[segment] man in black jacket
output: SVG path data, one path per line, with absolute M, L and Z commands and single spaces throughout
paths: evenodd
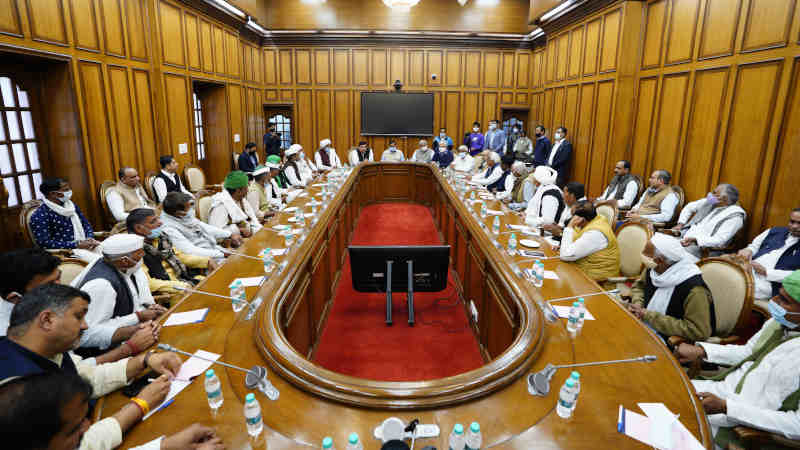
M 568 174 L 572 156 L 572 144 L 566 140 L 567 129 L 562 126 L 555 131 L 554 138 L 555 143 L 549 153 L 548 159 L 546 164 L 558 172 L 557 185 L 563 188 L 568 178 Z

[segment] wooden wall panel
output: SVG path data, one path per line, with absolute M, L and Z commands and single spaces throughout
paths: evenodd
M 588 76 L 593 75 L 597 72 L 600 43 L 600 36 L 602 25 L 602 19 L 598 18 L 587 23 L 586 28 L 586 34 L 584 50 L 583 74 Z
M 350 52 L 346 49 L 333 49 L 333 77 L 335 85 L 349 85 L 351 81 L 350 70 Z
M 280 85 L 289 85 L 293 84 L 293 74 L 294 72 L 292 62 L 292 49 L 280 49 L 279 52 L 279 63 L 278 61 L 280 72 Z
M 576 131 L 575 127 L 577 122 L 576 116 L 577 114 L 579 95 L 579 85 L 571 85 L 566 88 L 564 111 L 564 117 L 561 123 L 566 127 L 570 135 L 574 135 Z
M 230 133 L 231 137 L 236 134 L 239 134 L 242 138 L 239 143 L 233 142 L 233 151 L 239 153 L 243 151 L 245 143 L 243 138 L 244 134 L 244 118 L 242 105 L 243 101 L 242 90 L 240 86 L 235 84 L 228 84 L 227 87 L 229 121 L 230 125 Z
M 241 71 L 241 45 L 236 34 L 228 32 L 225 32 L 225 36 L 226 40 L 225 44 L 226 50 L 226 73 L 232 77 L 236 78 L 240 77 Z
M 372 74 L 370 82 L 373 86 L 380 87 L 385 87 L 389 84 L 387 68 L 388 62 L 387 53 L 387 49 L 375 49 L 370 51 L 371 67 L 370 67 Z M 391 81 L 393 84 L 394 80 Z
M 297 129 L 294 134 L 297 136 L 298 142 L 305 146 L 313 144 L 314 138 L 312 107 L 312 91 L 308 89 L 298 89 L 296 92 L 296 106 L 295 111 L 297 115 Z M 314 146 L 309 148 L 315 148 Z
M 116 137 L 116 145 L 114 145 L 117 155 L 118 165 L 115 169 L 125 166 L 137 168 L 141 166 L 139 159 L 140 154 L 138 150 L 139 145 L 135 131 L 135 123 L 131 100 L 128 71 L 125 67 L 115 66 L 108 66 L 108 74 L 110 97 L 109 97 L 112 114 L 111 116 L 114 133 Z
M 542 49 L 538 51 L 534 52 L 533 56 L 532 79 L 532 87 L 537 88 L 541 87 L 543 83 L 543 73 L 544 57 L 545 53 Z
M 321 85 L 329 85 L 331 77 L 330 75 L 331 67 L 330 49 L 314 49 L 314 71 L 316 84 Z
M 531 54 L 526 52 L 521 52 L 517 54 L 516 73 L 516 89 L 527 89 L 530 85 L 530 81 L 531 67 L 530 69 Z
M 334 123 L 332 140 L 335 148 L 340 156 L 346 156 L 350 148 L 354 146 L 357 140 L 352 136 L 353 124 L 353 93 L 349 90 L 335 90 L 333 96 L 334 113 L 333 118 Z
M 464 76 L 464 87 L 469 88 L 478 88 L 481 84 L 481 51 L 465 51 Z
M 727 182 L 744 188 L 740 196 L 740 203 L 748 211 L 755 212 L 759 182 L 763 176 L 763 165 L 767 154 L 763 150 L 754 156 L 755 149 L 766 149 L 769 136 L 775 131 L 772 120 L 783 64 L 782 60 L 773 62 L 756 63 L 739 67 L 734 87 L 734 93 L 728 120 L 728 131 L 722 147 L 722 162 L 719 178 L 720 182 Z M 754 214 L 753 218 L 761 218 Z
M 199 34 L 201 50 L 202 70 L 205 72 L 210 73 L 214 73 L 214 45 L 212 27 L 210 23 L 202 19 L 200 22 L 200 36 Z
M 133 69 L 133 96 L 136 108 L 137 121 L 139 130 L 139 149 L 143 166 L 139 168 L 141 172 L 146 172 L 150 170 L 156 170 L 160 167 L 157 162 L 159 157 L 155 133 L 155 128 L 154 113 L 150 95 L 152 91 L 150 75 L 147 71 L 143 70 Z
M 331 115 L 331 91 L 327 90 L 316 90 L 314 106 L 315 120 L 314 126 L 315 132 L 315 136 L 313 141 L 308 143 L 300 143 L 308 148 L 307 154 L 311 153 L 311 149 L 316 150 L 318 147 L 318 142 L 323 139 L 330 139 L 332 136 L 332 129 L 333 127 Z
M 705 59 L 714 57 L 731 55 L 733 52 L 742 4 L 742 0 L 706 0 L 705 13 L 700 38 L 700 44 L 698 58 Z
M 646 18 L 641 67 L 645 69 L 659 66 L 661 62 L 662 51 L 663 47 L 663 39 L 667 22 L 667 14 L 669 4 L 667 0 L 660 0 L 646 5 Z M 729 0 L 721 0 L 726 3 Z
M 551 122 L 553 125 L 553 129 L 560 126 L 563 126 L 564 120 L 564 105 L 566 90 L 564 87 L 558 87 L 553 90 L 553 102 L 552 117 Z
M 604 15 L 602 37 L 600 44 L 600 53 L 599 72 L 609 72 L 617 69 L 617 59 L 620 43 L 621 11 L 619 9 Z
M 667 170 L 674 175 L 681 149 L 680 145 L 683 135 L 682 125 L 684 108 L 689 85 L 689 73 L 681 73 L 664 77 L 661 83 L 658 112 L 654 123 L 653 150 L 651 161 L 651 170 Z
M 139 60 L 145 61 L 149 58 L 148 45 L 148 28 L 147 24 L 148 10 L 148 3 L 134 0 L 125 0 L 125 15 L 124 20 L 126 24 L 129 52 L 131 58 Z
M 556 47 L 555 55 L 557 67 L 556 65 L 555 81 L 559 81 L 565 79 L 567 75 L 567 66 L 569 58 L 569 33 L 564 33 L 556 39 L 555 43 Z
M 788 40 L 795 8 L 796 0 L 751 0 L 746 14 L 742 44 L 742 51 L 751 51 L 785 45 Z
M 87 158 L 91 163 L 92 174 L 96 184 L 100 183 L 104 180 L 114 180 L 117 163 L 112 145 L 110 125 L 108 121 L 108 111 L 105 90 L 105 82 L 101 65 L 97 63 L 83 61 L 78 64 L 78 71 L 80 79 L 80 92 L 84 114 L 85 129 L 91 131 L 88 135 L 88 141 L 83 143 Z M 96 200 L 94 193 L 91 198 Z
M 635 156 L 632 161 L 632 172 L 639 174 L 649 175 L 650 168 L 648 164 L 648 154 L 650 139 L 653 128 L 652 122 L 657 95 L 658 77 L 652 77 L 639 80 L 637 98 L 636 113 L 633 126 L 632 148 L 632 152 Z
M 781 225 L 785 224 L 790 211 L 794 208 L 800 207 L 800 203 L 793 189 L 786 189 L 786 187 L 794 186 L 797 181 L 797 169 L 800 165 L 800 151 L 797 151 L 797 142 L 800 142 L 800 61 L 795 59 L 788 91 L 790 95 L 788 100 L 782 129 L 777 146 L 773 176 L 763 221 L 751 225 L 751 234 L 770 226 Z
M 265 49 L 263 53 L 264 67 L 264 83 L 269 86 L 273 86 L 278 84 L 278 62 L 276 49 Z
M 495 88 L 499 87 L 499 75 L 501 56 L 499 52 L 488 51 L 484 53 L 483 76 L 483 88 Z
M 493 92 L 483 92 L 483 99 L 482 103 L 483 107 L 483 119 L 481 122 L 485 128 L 489 121 L 494 119 L 498 119 L 498 94 Z
M 514 84 L 515 66 L 514 67 L 515 59 L 515 54 L 511 52 L 504 52 L 502 59 L 502 88 L 513 88 Z
M 587 149 L 591 148 L 593 125 L 594 119 L 595 87 L 595 83 L 586 83 L 580 86 L 580 101 L 578 112 L 577 132 L 572 132 L 573 154 L 573 164 L 572 173 L 574 178 L 578 180 L 586 180 L 588 175 L 589 159 L 589 152 L 582 149 Z M 549 134 L 552 135 L 551 129 Z
M 193 153 L 190 148 L 191 144 L 192 123 L 190 117 L 191 96 L 187 80 L 184 76 L 165 72 L 163 76 L 169 134 L 168 148 L 163 149 L 165 154 L 172 154 L 178 160 L 182 167 L 186 164 L 192 162 Z M 186 144 L 188 152 L 184 154 L 179 153 L 180 144 Z
M 94 0 L 70 0 L 70 18 L 74 44 L 77 48 L 96 52 L 100 52 L 100 37 L 98 29 L 99 28 L 96 9 Z
M 461 51 L 447 50 L 446 55 L 446 59 L 445 74 L 446 78 L 445 82 L 445 86 L 450 87 L 457 87 L 461 86 L 462 74 L 462 60 L 463 54 Z
M 472 126 L 475 121 L 480 121 L 481 116 L 480 113 L 480 92 L 465 92 L 463 96 L 462 125 L 461 129 L 464 132 L 471 132 Z
M 457 137 L 461 135 L 460 121 L 461 103 L 461 93 L 449 91 L 445 93 L 445 99 L 444 103 L 445 109 L 445 117 L 443 121 L 443 125 L 447 130 L 449 135 L 456 138 L 455 141 L 459 141 Z M 434 130 L 436 134 L 439 130 Z
M 127 56 L 124 32 L 123 13 L 124 15 L 122 2 L 125 0 L 104 0 L 99 2 L 99 15 L 101 19 L 103 34 L 103 40 L 105 44 L 105 50 L 108 55 L 123 57 Z
M 225 59 L 226 55 L 225 50 L 225 33 L 220 26 L 212 25 L 211 29 L 212 33 L 212 40 L 214 51 L 214 70 L 218 76 L 223 76 L 226 74 Z
M 401 80 L 404 84 L 404 85 L 408 83 L 406 73 L 406 60 L 405 51 L 401 49 L 390 49 L 389 72 L 389 77 L 390 83 L 394 83 L 395 80 Z
M 68 41 L 67 36 L 67 26 L 65 21 L 64 0 L 25 0 L 27 7 L 27 16 L 30 23 L 31 36 L 34 40 L 47 42 L 56 44 L 66 46 Z
M 592 139 L 589 174 L 585 185 L 589 192 L 600 192 L 608 181 L 610 171 L 606 169 L 608 141 L 612 130 L 612 115 L 614 99 L 614 81 L 606 81 L 597 83 L 597 88 L 594 116 L 594 127 Z
M 185 65 L 184 42 L 184 30 L 181 9 L 163 0 L 159 2 L 159 14 L 160 36 L 162 47 L 162 58 L 165 64 L 168 64 L 182 67 Z
M 369 84 L 369 57 L 368 50 L 364 49 L 360 49 L 356 50 L 353 50 L 353 63 L 354 85 L 365 86 Z
M 200 28 L 197 16 L 196 15 L 187 13 L 184 16 L 185 31 L 187 52 L 187 62 L 190 69 L 201 70 L 201 48 Z
M 567 67 L 567 78 L 574 78 L 578 77 L 582 74 L 581 69 L 581 64 L 583 57 L 583 53 L 584 43 L 583 39 L 584 35 L 584 27 L 582 26 L 575 29 L 570 33 L 569 56 Z
M 0 3 L 0 33 L 4 33 L 17 36 L 22 36 L 22 30 L 19 9 L 17 5 L 17 0 L 2 0 Z
M 442 80 L 444 77 L 444 59 L 442 50 L 429 50 L 427 53 L 427 66 L 426 81 L 429 86 L 438 86 L 442 84 Z M 435 80 L 431 77 L 434 74 L 438 75 Z
M 698 21 L 700 6 L 700 0 L 672 0 L 672 7 L 670 13 L 670 19 L 666 43 L 666 50 L 665 65 L 687 62 L 691 60 L 694 47 L 696 30 Z

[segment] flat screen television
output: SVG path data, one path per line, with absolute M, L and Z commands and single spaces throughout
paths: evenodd
M 407 261 L 413 261 L 413 289 L 417 292 L 438 292 L 444 290 L 447 286 L 450 246 L 348 246 L 349 250 L 353 287 L 357 292 L 386 292 L 386 261 L 393 260 L 391 290 L 398 292 L 406 292 L 408 285 L 408 274 Z
M 376 92 L 361 92 L 361 135 L 388 136 L 432 136 L 434 123 L 434 100 L 433 93 Z

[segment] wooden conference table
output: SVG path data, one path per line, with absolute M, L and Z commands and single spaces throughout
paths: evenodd
M 189 294 L 170 308 L 172 313 L 207 307 L 211 310 L 203 323 L 163 328 L 160 341 L 192 353 L 200 349 L 223 355 L 220 360 L 247 368 L 259 364 L 268 368 L 270 381 L 278 388 L 281 397 L 274 402 L 257 392 L 266 429 L 256 442 L 248 438 L 242 412 L 246 390 L 243 373 L 217 366 L 225 401 L 215 418 L 207 405 L 202 378 L 195 379 L 171 404 L 128 432 L 122 448 L 141 444 L 159 436 L 172 434 L 197 421 L 215 427 L 230 449 L 261 448 L 280 449 L 319 447 L 324 436 L 331 436 L 342 449 L 350 432 L 357 432 L 367 449 L 379 449 L 379 442 L 372 437 L 373 429 L 389 416 L 440 425 L 440 437 L 418 441 L 416 446 L 447 448 L 447 437 L 454 423 L 480 422 L 485 447 L 508 449 L 557 448 L 643 448 L 641 444 L 616 432 L 618 405 L 638 411 L 637 402 L 663 402 L 708 449 L 713 445 L 703 410 L 686 375 L 665 346 L 620 305 L 605 295 L 586 297 L 587 308 L 598 320 L 588 321 L 576 339 L 568 336 L 564 320 L 548 324 L 535 301 L 601 291 L 600 287 L 572 265 L 556 260 L 545 260 L 545 268 L 558 274 L 558 280 L 546 279 L 541 289 L 514 273 L 513 265 L 530 268 L 532 261 L 518 256 L 513 258 L 494 246 L 490 230 L 493 216 L 480 220 L 478 204 L 467 205 L 439 170 L 429 165 L 407 163 L 369 163 L 358 166 L 345 178 L 314 224 L 307 218 L 305 240 L 276 260 L 287 264 L 280 273 L 275 273 L 259 288 L 248 288 L 248 298 L 261 297 L 263 302 L 252 320 L 245 320 L 247 309 L 235 315 L 228 301 L 200 294 Z M 376 202 L 414 202 L 430 206 L 444 242 L 452 246 L 451 259 L 455 283 L 466 303 L 475 302 L 479 319 L 471 324 L 486 361 L 481 368 L 449 378 L 418 382 L 383 382 L 348 377 L 314 365 L 310 360 L 332 302 L 347 247 L 361 207 Z M 573 418 L 564 421 L 554 412 L 558 391 L 570 370 L 557 370 L 546 398 L 529 395 L 525 375 L 551 364 L 632 358 L 648 354 L 657 355 L 655 362 L 581 368 L 582 392 Z M 233 255 L 197 288 L 226 296 L 233 278 L 263 275 L 263 264 L 257 260 Z M 293 214 L 280 213 L 238 251 L 255 256 L 264 248 L 284 248 L 284 238 L 270 228 L 278 223 L 286 225 Z M 128 400 L 119 392 L 105 397 L 97 407 L 99 418 L 111 415 Z M 320 200 L 320 186 L 308 186 L 309 196 L 297 197 L 290 206 L 304 206 L 312 196 Z M 503 224 L 522 224 L 521 216 L 509 212 L 500 218 Z M 510 234 L 502 233 L 496 238 L 504 249 Z M 505 207 L 490 200 L 486 207 L 497 210 Z M 555 254 L 542 239 L 544 253 Z M 408 326 L 399 316 L 394 326 Z

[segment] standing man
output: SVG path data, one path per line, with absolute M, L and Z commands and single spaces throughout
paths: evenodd
M 554 169 L 558 172 L 558 179 L 556 184 L 560 187 L 565 185 L 568 174 L 571 160 L 572 150 L 572 144 L 566 140 L 567 129 L 564 126 L 557 128 L 554 138 L 556 142 L 553 146 L 548 157 L 547 165 Z
M 476 156 L 483 151 L 485 142 L 484 135 L 480 133 L 480 123 L 476 121 L 473 124 L 472 132 L 468 135 L 466 144 L 469 148 L 469 153 L 472 157 Z
M 152 187 L 156 198 L 155 200 L 160 204 L 169 192 L 176 192 L 180 191 L 193 196 L 191 192 L 187 190 L 181 181 L 180 177 L 177 172 L 179 167 L 177 160 L 171 155 L 165 155 L 160 157 L 161 170 L 156 176 L 152 183 Z
M 454 144 L 452 139 L 448 136 L 444 127 L 442 127 L 438 136 L 434 138 L 433 143 L 433 148 L 438 149 L 443 141 L 448 149 L 452 149 Z
M 506 135 L 504 131 L 498 127 L 498 121 L 494 119 L 489 122 L 487 134 L 486 132 L 484 139 L 484 148 L 492 151 L 502 156 L 506 142 Z
M 535 166 L 546 165 L 552 144 L 545 134 L 546 130 L 541 124 L 535 127 L 535 133 L 536 139 L 533 154 Z
M 252 173 L 255 168 L 259 162 L 257 154 L 257 148 L 255 142 L 248 142 L 245 147 L 245 151 L 239 155 L 238 162 L 239 171 L 240 170 L 246 173 Z
M 513 154 L 515 145 L 517 141 L 520 137 L 520 131 L 521 131 L 519 123 L 515 123 L 511 129 L 511 133 L 507 135 L 505 149 L 506 154 Z
M 527 159 L 531 158 L 533 154 L 533 144 L 527 136 L 527 133 L 523 130 L 519 130 L 519 138 L 515 142 L 512 148 L 511 148 L 516 159 Z
M 270 124 L 268 131 L 263 137 L 263 142 L 265 150 L 267 156 L 274 155 L 280 156 L 280 146 L 281 144 L 279 135 L 275 133 L 275 124 Z
M 131 210 L 139 208 L 150 208 L 155 207 L 149 199 L 143 189 L 140 183 L 140 178 L 136 169 L 129 167 L 124 167 L 119 170 L 117 184 L 107 190 L 106 197 L 107 205 L 115 220 L 119 222 L 125 220 Z

